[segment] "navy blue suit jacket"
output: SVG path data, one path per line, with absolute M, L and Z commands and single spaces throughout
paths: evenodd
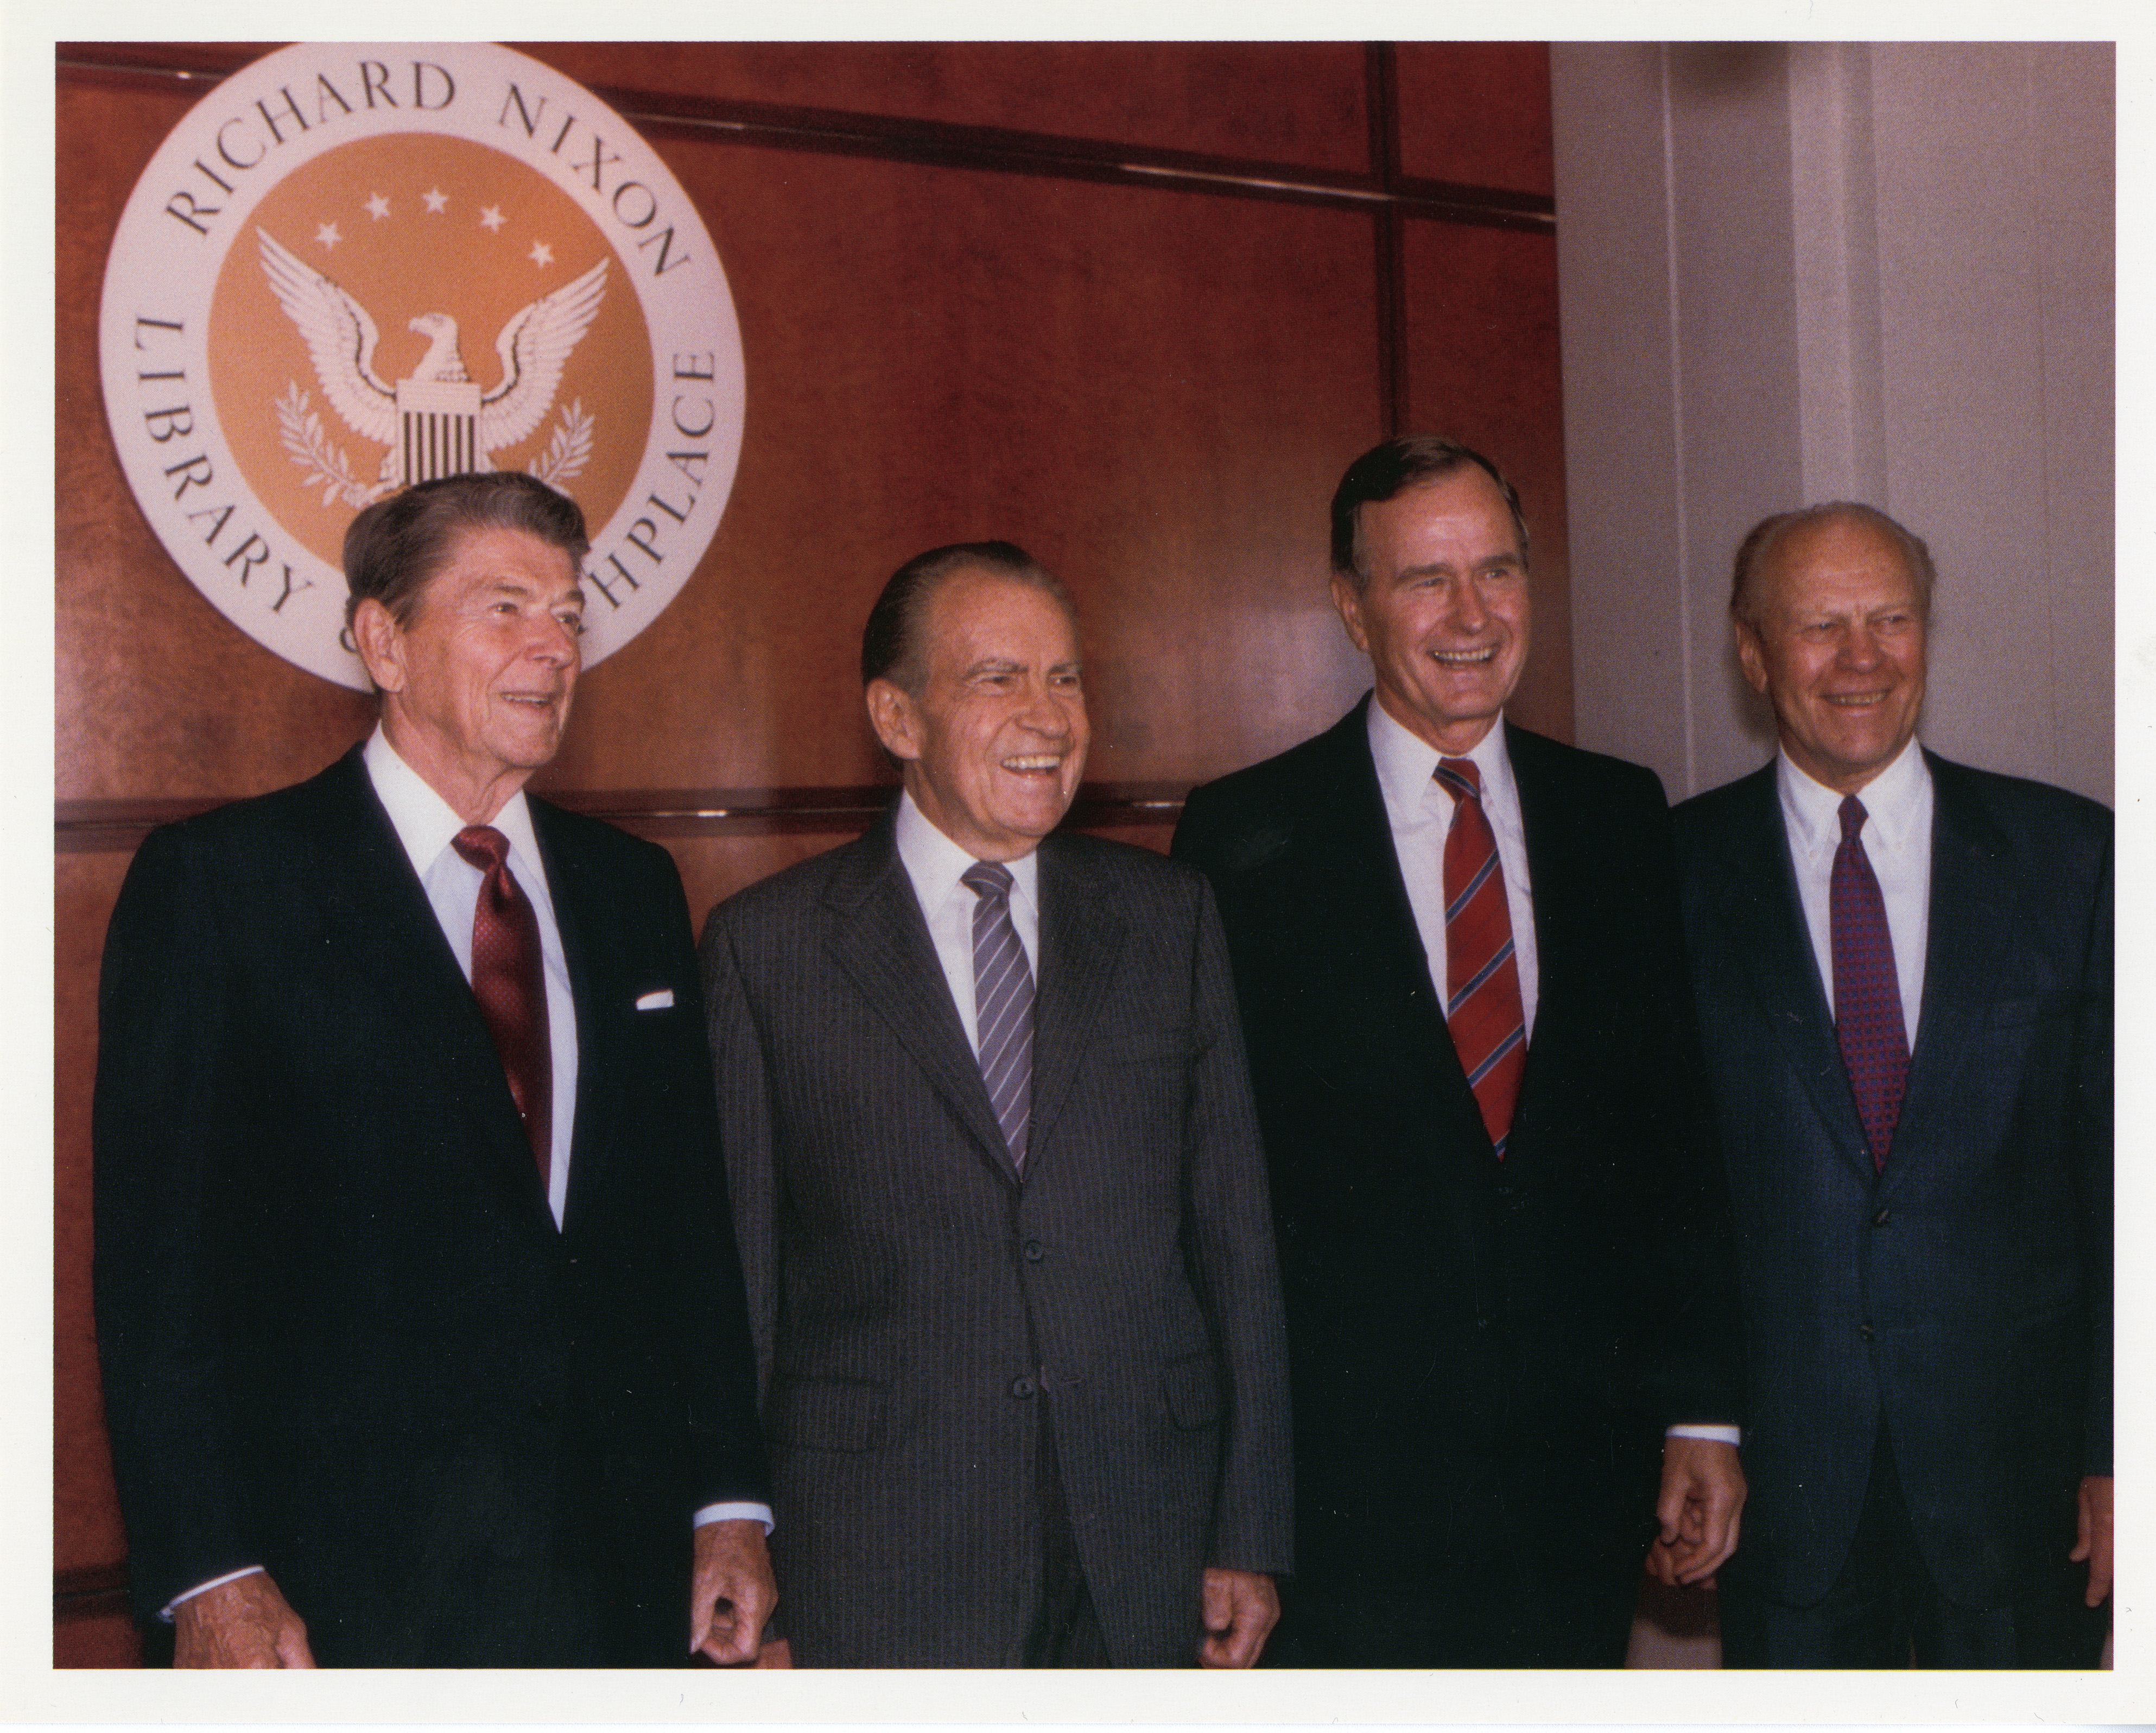
M 1997 1605 L 2071 1544 L 2078 1478 L 2111 1471 L 2112 819 L 2098 804 L 2048 786 L 1965 768 L 1927 753 L 1936 792 L 1928 941 L 1919 1023 L 1905 1099 L 1884 1174 L 1873 1172 L 1797 894 L 1773 766 L 1679 806 L 1676 819 L 1692 974 L 1736 1216 L 1751 1374 L 1743 1452 L 1750 1491 L 1738 1569 L 1775 1598 L 1801 1606 L 1823 1596 L 1847 1551 L 1863 1500 L 1876 1427 L 1887 1426 L 1919 1545 L 1943 1590 L 1968 1605 Z
M 1650 1534 L 1662 1430 L 1671 1422 L 1737 1420 L 1738 1348 L 1721 1173 L 1712 1147 L 1684 980 L 1664 799 L 1651 772 L 1507 727 L 1507 743 L 1522 810 L 1539 956 L 1539 1005 L 1506 1160 L 1496 1160 L 1432 989 L 1358 707 L 1323 735 L 1192 793 L 1173 848 L 1212 877 L 1228 936 L 1270 1172 L 1292 1351 L 1301 1578 L 1313 1599 L 1330 1583 L 1424 1585 L 1460 1556 L 1499 1545 L 1596 1571 L 1627 1606 Z
M 765 1495 L 739 1272 L 729 1232 L 689 923 L 679 879 L 664 851 L 591 820 L 531 801 L 575 999 L 580 1066 L 565 1225 L 557 1230 L 478 1005 L 356 750 L 309 782 L 151 832 L 136 855 L 116 908 L 104 956 L 95 1123 L 97 1314 L 107 1416 L 140 1608 L 146 1617 L 183 1590 L 241 1566 L 264 1565 L 307 1625 L 320 1661 L 413 1662 L 426 1652 L 425 1611 L 443 1558 L 550 1545 L 566 1499 L 635 1581 L 649 1655 L 685 1658 L 690 1517 L 702 1503 Z M 666 990 L 671 1006 L 638 1009 L 637 1000 Z

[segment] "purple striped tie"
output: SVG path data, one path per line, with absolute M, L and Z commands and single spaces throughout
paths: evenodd
M 1832 864 L 1830 890 L 1831 946 L 1837 1038 L 1876 1171 L 1884 1169 L 1897 1124 L 1910 1061 L 1893 951 L 1881 891 L 1859 835 L 1868 814 L 1853 794 L 1839 807 L 1842 836 Z
M 1481 804 L 1479 769 L 1471 759 L 1442 759 L 1433 774 L 1455 801 L 1443 857 L 1449 1028 L 1497 1158 L 1503 1160 L 1527 1057 L 1524 1019 L 1506 886 L 1491 830 Z
M 1013 880 L 1010 872 L 999 863 L 977 861 L 962 874 L 962 882 L 978 896 L 972 921 L 978 1061 L 986 1088 L 1015 1166 L 1023 1169 L 1027 1155 L 1030 1111 L 1032 1026 L 1034 988 L 1025 954 L 1010 918 L 1009 899 Z

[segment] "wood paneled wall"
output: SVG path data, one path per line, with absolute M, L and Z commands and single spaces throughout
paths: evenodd
M 1537 646 L 1514 709 L 1523 722 L 1568 738 L 1571 704 L 1547 55 L 1538 44 L 531 44 L 638 124 L 697 203 L 726 262 L 747 358 L 747 427 L 739 475 L 718 536 L 688 587 L 653 627 L 585 677 L 567 748 L 536 786 L 665 841 L 680 861 L 694 909 L 859 829 L 889 783 L 863 718 L 855 668 L 860 621 L 888 572 L 926 546 L 997 535 L 1019 541 L 1071 584 L 1084 620 L 1096 744 L 1077 823 L 1161 846 L 1188 785 L 1279 749 L 1333 720 L 1365 682 L 1326 599 L 1326 501 L 1348 459 L 1390 431 L 1445 430 L 1487 450 L 1517 478 L 1535 535 Z M 56 314 L 55 1661 L 128 1665 L 138 1654 L 120 1604 L 126 1540 L 109 1484 L 89 1300 L 89 1117 L 97 959 L 118 882 L 147 822 L 311 774 L 365 731 L 371 703 L 285 664 L 217 615 L 165 556 L 131 499 L 105 429 L 95 327 L 106 249 L 133 182 L 168 130 L 213 81 L 270 44 L 62 44 L 58 63 Z

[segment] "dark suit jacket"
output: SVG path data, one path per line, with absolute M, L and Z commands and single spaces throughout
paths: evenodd
M 1202 879 L 1146 852 L 1075 835 L 1050 837 L 1040 849 L 1040 942 L 1029 1154 L 1022 1180 L 1014 1170 L 886 817 L 864 838 L 752 887 L 713 911 L 702 944 L 725 1148 L 750 1296 L 776 1489 L 775 1569 L 796 1658 L 811 1664 L 1010 1665 L 1019 1654 L 1041 1556 L 1038 1406 L 1046 1400 L 1076 1550 L 1115 1664 L 1188 1665 L 1199 1640 L 1203 1566 L 1283 1571 L 1290 1562 L 1290 1471 L 1277 1279 L 1262 1169 L 1218 926 Z
M 593 820 L 531 802 L 576 1000 L 580 1068 L 566 1225 L 557 1232 L 478 1005 L 355 751 L 308 783 L 154 831 L 142 844 L 119 898 L 105 951 L 95 1111 L 97 1309 L 107 1412 L 141 1612 L 146 1617 L 189 1586 L 249 1563 L 265 1566 L 308 1626 L 319 1660 L 413 1663 L 430 1652 L 422 1626 L 461 1562 L 490 1550 L 521 1556 L 555 1544 L 557 1514 L 625 1566 L 656 1656 L 684 1660 L 690 1519 L 701 1503 L 763 1495 L 738 1272 L 728 1232 L 688 921 L 678 878 L 664 851 Z M 672 1009 L 638 1010 L 638 997 L 670 989 Z
M 2071 1545 L 2078 1478 L 2111 1470 L 2112 818 L 2102 806 L 2056 789 L 1964 768 L 1927 754 L 1936 789 L 1929 928 L 1921 1013 L 1907 1091 L 1885 1173 L 1873 1173 L 1796 891 L 1773 766 L 1682 805 L 1676 815 L 1693 975 L 1729 1171 L 1753 1370 L 1743 1453 L 1751 1489 L 1738 1567 L 1775 1599 L 1805 1605 L 1825 1594 L 1856 1530 L 1878 1425 L 1887 1425 L 1917 1540 L 1936 1580 L 1957 1601 L 1995 1606 Z
M 1464 1549 L 1530 1548 L 1537 1557 L 1595 1562 L 1628 1603 L 1650 1525 L 1659 1440 L 1666 1423 L 1735 1419 L 1733 1314 L 1718 1172 L 1695 1088 L 1697 1047 L 1685 999 L 1663 799 L 1651 773 L 1508 728 L 1507 739 L 1522 808 L 1539 953 L 1539 1005 L 1506 1160 L 1496 1160 L 1434 996 L 1358 707 L 1325 734 L 1191 795 L 1173 847 L 1211 874 L 1228 934 L 1270 1170 L 1292 1350 L 1301 1593 L 1334 1583 L 1435 1592 Z

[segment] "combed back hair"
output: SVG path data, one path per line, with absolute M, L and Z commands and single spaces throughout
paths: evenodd
M 860 667 L 863 686 L 882 678 L 917 697 L 926 681 L 925 624 L 930 603 L 946 582 L 969 572 L 981 572 L 1040 590 L 1052 597 L 1075 623 L 1075 609 L 1062 583 L 1019 547 L 1004 540 L 944 545 L 908 559 L 887 581 L 870 611 L 863 634 Z
M 382 604 L 400 626 L 408 626 L 424 586 L 452 559 L 456 543 L 465 533 L 498 528 L 521 532 L 568 553 L 572 567 L 580 569 L 589 547 L 584 517 L 575 501 L 526 473 L 497 471 L 460 474 L 415 484 L 367 507 L 354 518 L 344 536 L 343 565 L 348 588 L 346 622 L 349 627 L 362 600 L 372 599 Z
M 1529 556 L 1528 532 L 1517 490 L 1491 460 L 1462 443 L 1439 435 L 1418 435 L 1389 440 L 1362 455 L 1350 465 L 1334 494 L 1331 507 L 1331 556 L 1333 570 L 1361 590 L 1369 576 L 1362 568 L 1359 543 L 1359 512 L 1363 506 L 1390 501 L 1413 486 L 1444 478 L 1471 465 L 1483 471 L 1497 487 L 1511 516 L 1523 563 Z
M 1855 520 L 1880 531 L 1897 546 L 1918 592 L 1921 608 L 1928 615 L 1936 573 L 1927 543 L 1888 514 L 1865 503 L 1834 500 L 1771 516 L 1757 523 L 1739 544 L 1733 563 L 1730 612 L 1734 620 L 1756 631 L 1761 627 L 1761 594 L 1765 571 L 1775 551 L 1792 532 L 1811 525 L 1834 519 Z

